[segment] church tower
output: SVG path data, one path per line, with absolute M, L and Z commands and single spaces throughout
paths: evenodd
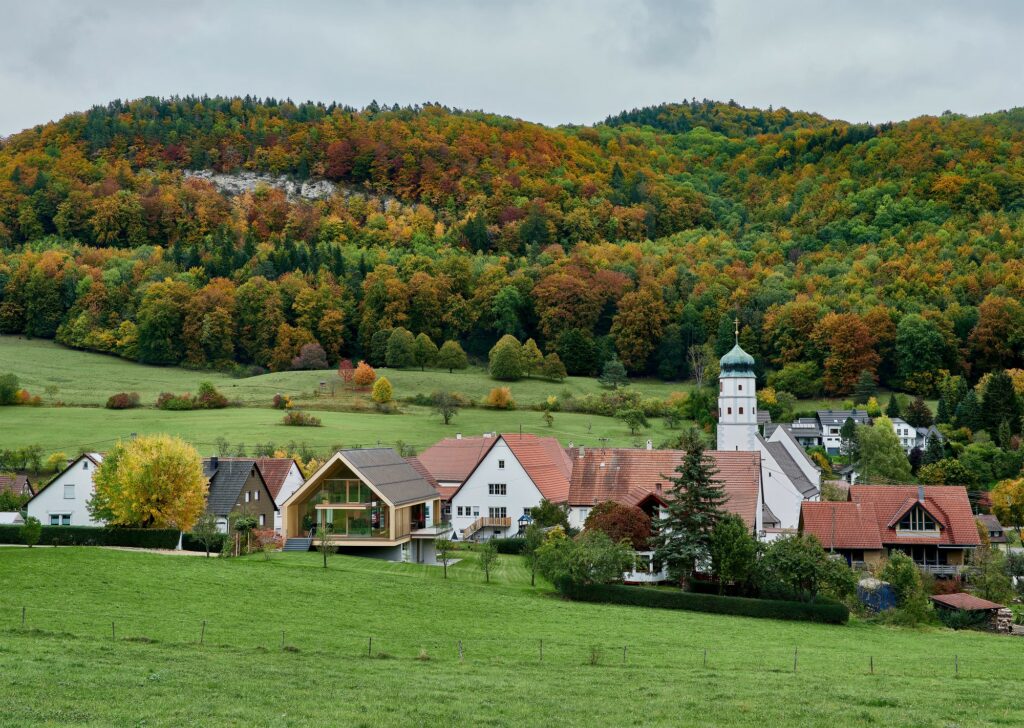
M 720 390 L 718 402 L 719 406 L 719 414 L 717 432 L 717 449 L 735 451 L 758 451 L 756 440 L 758 434 L 757 419 L 756 381 L 754 370 L 754 359 L 739 346 L 738 339 L 738 319 L 736 325 L 736 345 L 720 359 L 720 371 L 719 378 Z

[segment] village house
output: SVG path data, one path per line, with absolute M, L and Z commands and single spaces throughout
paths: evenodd
M 216 516 L 218 529 L 223 533 L 227 533 L 231 514 L 252 515 L 257 519 L 256 528 L 261 529 L 272 529 L 278 508 L 255 460 L 240 458 L 221 458 L 214 456 L 203 459 L 203 471 L 209 482 L 206 511 Z
M 275 503 L 278 507 L 274 515 L 274 529 L 277 533 L 281 533 L 281 518 L 280 505 L 306 481 L 297 462 L 291 458 L 258 457 L 253 459 Z M 239 460 L 246 461 L 251 459 L 244 458 L 221 457 L 220 462 Z
M 1004 528 L 996 516 L 989 514 L 980 514 L 975 517 L 981 526 L 987 533 L 991 547 L 1005 552 L 1008 548 L 1008 540 L 1006 536 Z
M 16 496 L 22 497 L 27 496 L 31 497 L 36 494 L 26 474 L 0 474 L 0 492 L 8 492 Z
M 475 468 L 494 442 L 495 434 L 465 438 L 461 433 L 452 438 L 446 438 L 420 453 L 415 459 L 436 483 L 436 487 L 442 498 L 443 520 L 451 521 L 451 498 Z
M 800 528 L 803 533 L 815 536 L 826 550 L 842 555 L 853 566 L 860 567 L 880 562 L 895 550 L 905 552 L 923 570 L 941 577 L 955 576 L 961 572 L 971 551 L 981 543 L 966 489 L 961 486 L 902 486 L 852 485 L 849 490 L 849 500 L 841 502 L 805 502 L 802 507 Z
M 487 441 L 483 455 L 450 497 L 452 537 L 457 540 L 484 540 L 496 537 L 515 536 L 530 520 L 530 510 L 544 499 L 556 503 L 566 503 L 573 462 L 556 438 L 524 434 L 502 434 L 482 438 Z
M 37 492 L 27 505 L 27 514 L 39 520 L 43 525 L 54 526 L 103 526 L 104 522 L 93 520 L 87 507 L 95 491 L 93 480 L 95 471 L 103 461 L 103 456 L 94 452 L 83 454 L 76 458 L 46 486 Z
M 329 459 L 297 490 L 282 505 L 282 532 L 286 539 L 285 550 L 307 550 L 326 540 L 341 552 L 398 561 L 435 563 L 434 539 L 449 532 L 450 526 L 441 520 L 441 496 L 414 466 L 390 448 L 340 450 Z

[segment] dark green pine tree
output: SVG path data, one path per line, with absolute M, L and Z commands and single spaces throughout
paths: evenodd
M 928 406 L 922 397 L 918 396 L 907 406 L 904 418 L 912 427 L 929 427 L 932 423 L 932 414 Z
M 965 427 L 973 431 L 983 429 L 984 425 L 982 421 L 980 406 L 973 388 L 967 392 L 956 409 L 955 416 L 955 424 L 959 427 Z
M 849 464 L 856 463 L 859 459 L 859 443 L 857 435 L 857 426 L 852 417 L 848 417 L 840 429 L 841 441 L 841 453 L 847 456 Z
M 877 388 L 874 377 L 870 371 L 866 370 L 862 370 L 859 375 L 853 394 L 853 402 L 856 404 L 866 404 L 877 392 Z
M 693 571 L 698 561 L 708 558 L 710 537 L 716 525 L 725 514 L 724 505 L 727 499 L 723 484 L 714 477 L 718 472 L 712 459 L 706 452 L 702 436 L 694 429 L 683 434 L 681 443 L 685 451 L 683 461 L 675 470 L 675 476 L 670 478 L 672 485 L 667 495 L 666 516 L 654 521 L 655 535 L 651 538 L 655 548 L 655 558 L 665 563 L 671 576 L 682 583 Z
M 894 392 L 890 397 L 887 405 L 885 413 L 890 419 L 899 417 L 901 416 L 901 412 L 897 396 Z
M 720 358 L 730 351 L 736 344 L 734 315 L 726 314 L 720 319 L 715 342 L 715 355 Z
M 1014 427 L 1019 427 L 1021 415 L 1020 406 L 1011 378 L 1003 369 L 992 374 L 985 387 L 981 399 L 981 413 L 983 426 L 991 435 L 995 435 L 1001 423 L 1005 420 Z
M 925 465 L 935 463 L 945 458 L 945 449 L 939 436 L 933 431 L 927 438 L 926 448 L 923 455 L 922 461 Z
M 936 415 L 934 420 L 936 424 L 941 424 L 948 423 L 950 419 L 949 414 L 949 410 L 945 396 L 941 396 L 938 401 Z

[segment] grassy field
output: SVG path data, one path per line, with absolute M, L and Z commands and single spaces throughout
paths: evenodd
M 968 726 L 1021 725 L 1024 716 L 1018 690 L 1024 675 L 1016 641 L 983 634 L 893 629 L 856 622 L 840 627 L 564 602 L 543 586 L 531 590 L 525 568 L 516 557 L 504 557 L 490 584 L 484 584 L 472 553 L 450 569 L 450 580 L 443 581 L 440 568 L 336 556 L 324 572 L 316 554 L 277 554 L 271 559 L 212 560 L 85 548 L 0 548 L 0 726 L 71 725 L 241 725 L 308 726 L 505 725 Z
M 321 451 L 337 445 L 347 447 L 383 445 L 392 447 L 398 440 L 421 450 L 443 438 L 462 434 L 475 435 L 490 431 L 505 432 L 526 432 L 559 437 L 560 441 L 586 445 L 631 446 L 644 443 L 649 437 L 657 444 L 678 430 L 668 430 L 659 419 L 651 420 L 652 427 L 633 437 L 623 423 L 612 418 L 570 413 L 555 413 L 552 427 L 545 426 L 540 412 L 529 410 L 501 411 L 478 409 L 463 409 L 448 426 L 443 425 L 439 416 L 422 407 L 403 406 L 403 414 L 316 412 L 323 422 L 323 427 L 289 427 L 281 424 L 282 412 L 270 409 L 248 407 L 209 411 L 168 412 L 151 409 L 113 411 L 97 408 L 5 407 L 0 423 L 0 449 L 39 444 L 46 452 L 63 451 L 68 455 L 85 450 L 104 450 L 131 434 L 162 432 L 178 435 L 194 443 L 202 454 L 212 454 L 218 437 L 227 438 L 232 445 L 244 444 L 248 454 L 255 444 L 268 442 L 283 446 L 290 442 L 301 443 Z
M 145 405 L 152 405 L 160 392 L 195 392 L 201 381 L 211 381 L 231 399 L 250 405 L 269 406 L 275 393 L 287 394 L 311 408 L 330 408 L 351 403 L 355 398 L 366 402 L 367 394 L 342 391 L 342 382 L 335 370 L 282 372 L 240 379 L 214 372 L 142 365 L 112 356 L 69 349 L 47 340 L 0 336 L 0 372 L 14 372 L 28 390 L 43 397 L 46 385 L 55 385 L 60 389 L 55 398 L 69 405 L 102 406 L 110 394 L 122 391 L 137 391 Z M 602 391 L 595 378 L 571 377 L 560 383 L 537 379 L 526 379 L 509 383 L 496 382 L 480 367 L 451 373 L 441 370 L 391 370 L 382 368 L 377 372 L 392 381 L 396 397 L 404 398 L 444 389 L 458 391 L 475 400 L 482 400 L 494 386 L 508 386 L 516 402 L 525 405 L 542 402 L 550 395 L 594 393 Z M 686 384 L 636 379 L 631 386 L 645 396 L 666 398 L 671 392 L 689 388 Z M 326 396 L 318 397 L 321 382 L 326 382 Z

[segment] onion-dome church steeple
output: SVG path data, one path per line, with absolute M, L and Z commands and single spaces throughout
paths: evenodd
M 754 371 L 755 359 L 741 348 L 738 341 L 738 331 L 739 323 L 737 318 L 735 331 L 736 341 L 735 346 L 720 359 L 720 374 L 719 413 L 717 433 L 717 450 L 757 451 L 756 439 L 758 434 L 757 421 L 756 378 Z

